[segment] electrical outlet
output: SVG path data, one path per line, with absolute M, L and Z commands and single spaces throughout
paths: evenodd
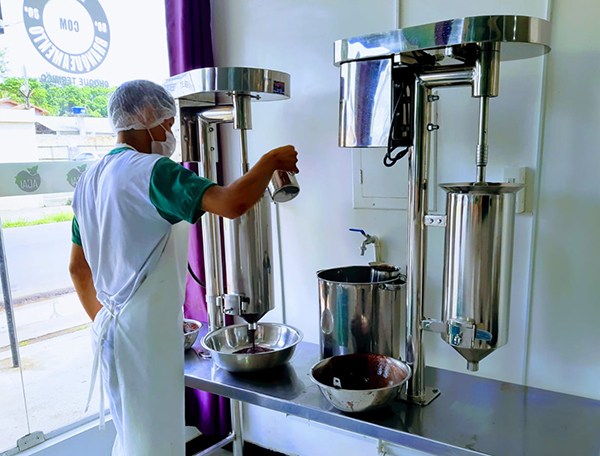
M 516 207 L 515 212 L 518 214 L 524 213 L 526 210 L 526 194 L 528 189 L 527 180 L 527 167 L 521 167 L 517 168 L 505 168 L 504 173 L 504 182 L 509 183 L 520 183 L 526 186 L 516 194 Z

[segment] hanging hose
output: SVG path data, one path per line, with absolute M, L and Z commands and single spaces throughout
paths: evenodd
M 403 101 L 410 97 L 409 88 L 402 80 L 400 83 L 400 95 L 397 100 L 393 110 L 388 137 L 387 150 L 383 160 L 384 165 L 387 167 L 391 167 L 395 165 L 397 161 L 398 161 L 407 155 L 409 151 L 409 147 L 407 147 L 393 156 L 392 153 L 398 147 L 392 147 L 392 139 L 394 128 L 394 123 L 399 111 L 399 108 L 403 105 Z
M 189 261 L 187 265 L 188 271 L 195 282 L 197 282 L 201 287 L 206 288 L 206 286 L 196 275 L 192 269 L 190 264 Z

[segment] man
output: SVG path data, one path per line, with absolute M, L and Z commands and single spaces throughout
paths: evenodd
M 175 139 L 171 130 L 176 112 L 173 98 L 160 86 L 149 81 L 138 80 L 125 83 L 115 91 L 108 103 L 108 114 L 118 138 L 116 147 L 82 176 L 74 194 L 73 242 L 70 267 L 73 283 L 85 310 L 93 321 L 92 330 L 95 354 L 90 400 L 98 370 L 108 396 L 110 409 L 117 432 L 112 456 L 184 456 L 183 353 L 182 310 L 187 259 L 187 232 L 182 221 L 194 224 L 205 211 L 229 218 L 241 216 L 261 198 L 275 169 L 297 172 L 297 153 L 291 145 L 277 148 L 264 155 L 250 171 L 232 184 L 222 187 L 198 176 L 169 159 L 175 148 Z M 101 417 L 103 421 L 103 388 L 100 393 Z

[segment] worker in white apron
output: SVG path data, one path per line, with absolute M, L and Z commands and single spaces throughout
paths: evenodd
M 297 173 L 297 154 L 292 146 L 285 146 L 266 153 L 249 172 L 229 186 L 218 186 L 170 160 L 176 144 L 171 130 L 176 112 L 174 100 L 162 87 L 149 81 L 126 82 L 115 91 L 108 103 L 109 118 L 118 137 L 118 144 L 111 152 L 83 174 L 76 188 L 73 201 L 73 242 L 70 271 L 76 290 L 84 308 L 93 321 L 92 332 L 95 355 L 90 393 L 90 400 L 98 373 L 105 389 L 100 388 L 100 420 L 103 425 L 105 390 L 117 435 L 112 454 L 116 456 L 183 456 L 185 452 L 184 428 L 183 320 L 182 316 L 187 258 L 189 224 L 179 222 L 195 223 L 205 211 L 232 218 L 242 215 L 262 197 L 273 172 L 278 169 Z

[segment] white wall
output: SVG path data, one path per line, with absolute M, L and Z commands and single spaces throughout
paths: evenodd
M 37 148 L 34 123 L 36 120 L 35 114 L 33 110 L 2 109 L 0 112 L 0 163 L 37 161 Z
M 600 30 L 596 20 L 600 14 L 600 4 L 595 0 L 578 0 L 574 2 L 555 1 L 553 8 L 553 50 L 548 56 L 545 120 L 534 264 L 529 361 L 527 372 L 527 383 L 541 387 L 600 399 L 600 330 L 600 281 L 598 277 L 600 253 L 600 185 L 600 88 L 597 81 L 600 68 Z
M 594 234 L 600 224 L 600 192 L 597 181 L 600 168 L 598 132 L 600 103 L 597 82 L 600 35 L 592 19 L 598 16 L 600 6 L 591 0 L 579 0 L 555 6 L 553 51 L 548 58 L 547 89 L 543 98 L 544 58 L 501 64 L 500 96 L 490 103 L 490 152 L 488 180 L 502 181 L 504 168 L 526 166 L 534 172 L 528 191 L 536 191 L 537 213 L 518 215 L 516 222 L 509 344 L 482 362 L 478 375 L 600 399 L 600 358 L 592 352 L 600 343 L 600 333 L 595 326 L 600 319 L 600 282 L 596 277 L 596 258 L 600 258 L 600 242 Z M 292 100 L 253 105 L 254 131 L 249 134 L 250 154 L 253 161 L 270 148 L 289 142 L 300 151 L 300 198 L 280 208 L 286 322 L 300 328 L 309 342 L 318 342 L 318 306 L 315 270 L 366 261 L 357 254 L 358 239 L 346 231 L 352 225 L 383 237 L 385 259 L 403 265 L 406 261 L 406 212 L 352 209 L 351 151 L 337 147 L 339 72 L 332 64 L 332 43 L 337 39 L 395 28 L 395 1 L 330 1 L 256 0 L 243 2 L 221 1 L 213 4 L 213 24 L 217 65 L 267 67 L 292 74 Z M 471 98 L 469 89 L 440 90 L 438 182 L 473 180 L 477 122 L 477 101 Z M 439 0 L 400 0 L 400 24 L 405 26 L 457 17 L 484 14 L 519 14 L 547 18 L 548 0 L 507 1 Z M 439 316 L 443 232 L 431 231 L 428 263 L 426 315 Z M 426 335 L 427 364 L 465 372 L 465 362 L 433 334 Z M 249 424 L 247 437 L 267 445 L 274 437 Z M 247 407 L 246 414 L 274 422 L 269 412 Z M 279 435 L 296 427 L 277 421 Z M 226 143 L 238 141 L 229 134 Z M 545 120 L 540 116 L 545 101 Z M 313 433 L 305 423 L 304 432 Z

